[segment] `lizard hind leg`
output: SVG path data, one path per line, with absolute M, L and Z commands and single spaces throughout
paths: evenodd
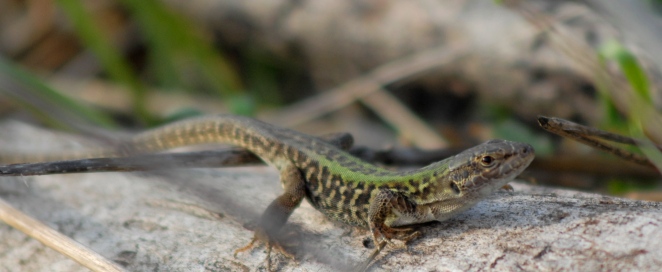
M 305 196 L 305 182 L 298 168 L 292 165 L 282 168 L 280 177 L 284 188 L 284 193 L 271 202 L 260 218 L 256 227 L 254 236 L 250 243 L 245 246 L 238 249 L 234 252 L 235 257 L 239 253 L 252 249 L 259 242 L 264 243 L 267 249 L 267 265 L 269 270 L 271 270 L 271 251 L 274 249 L 288 258 L 294 259 L 294 255 L 288 252 L 283 246 L 281 236 L 281 229 L 292 213 L 300 204 Z

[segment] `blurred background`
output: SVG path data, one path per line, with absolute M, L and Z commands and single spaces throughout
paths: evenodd
M 660 143 L 660 78 L 662 35 L 658 0 L 508 1 L 462 0 L 444 1 L 422 0 L 297 1 L 121 0 L 52 1 L 0 0 L 0 112 L 2 120 L 19 120 L 77 134 L 103 135 L 112 131 L 137 131 L 194 115 L 228 113 L 247 115 L 312 134 L 344 131 L 353 133 L 357 144 L 380 150 L 394 146 L 426 149 L 467 147 L 496 137 L 533 144 L 538 158 L 523 177 L 529 182 L 662 201 L 659 171 L 620 160 L 614 156 L 546 132 L 537 126 L 537 115 L 555 116 L 575 122 Z M 659 165 L 659 151 L 646 154 Z

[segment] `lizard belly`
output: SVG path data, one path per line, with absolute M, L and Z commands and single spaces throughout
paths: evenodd
M 412 213 L 402 213 L 394 210 L 394 215 L 390 225 L 394 227 L 399 226 L 437 221 L 441 222 L 447 220 L 457 214 L 467 210 L 474 206 L 479 201 L 469 200 L 459 204 L 452 204 L 444 201 L 432 203 L 425 205 L 417 206 L 416 211 Z
M 390 226 L 394 227 L 415 224 L 428 222 L 437 220 L 435 215 L 434 215 L 429 207 L 425 206 L 419 206 L 414 213 L 402 213 L 394 210 L 394 219 L 391 220 Z

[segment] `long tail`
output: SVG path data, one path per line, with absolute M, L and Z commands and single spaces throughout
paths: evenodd
M 79 150 L 72 150 L 64 152 L 44 153 L 21 153 L 0 151 L 0 162 L 5 164 L 12 163 L 42 162 L 92 158 L 119 157 L 163 151 L 179 147 L 210 143 L 225 143 L 243 147 L 249 147 L 249 143 L 245 139 L 254 137 L 255 130 L 262 126 L 261 122 L 249 118 L 234 116 L 209 116 L 183 120 L 141 133 L 116 146 L 95 147 Z

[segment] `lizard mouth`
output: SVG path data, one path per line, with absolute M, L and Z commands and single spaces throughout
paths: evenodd
M 503 177 L 490 183 L 494 185 L 494 187 L 502 187 L 520 174 L 528 167 L 535 157 L 533 149 L 530 145 L 526 145 L 523 149 L 512 157 L 514 157 L 510 163 L 509 167 L 504 168 L 501 174 L 499 174 Z
M 533 147 L 527 144 L 521 151 L 515 154 L 513 161 L 503 174 L 506 176 L 514 178 L 514 176 L 520 174 L 523 170 L 527 168 L 528 166 L 533 160 L 535 156 L 534 154 Z
M 521 173 L 528 167 L 535 157 L 533 147 L 527 144 L 523 147 L 517 153 L 513 154 L 508 163 L 499 171 L 498 175 L 503 176 L 500 180 L 507 181 L 514 178 Z

